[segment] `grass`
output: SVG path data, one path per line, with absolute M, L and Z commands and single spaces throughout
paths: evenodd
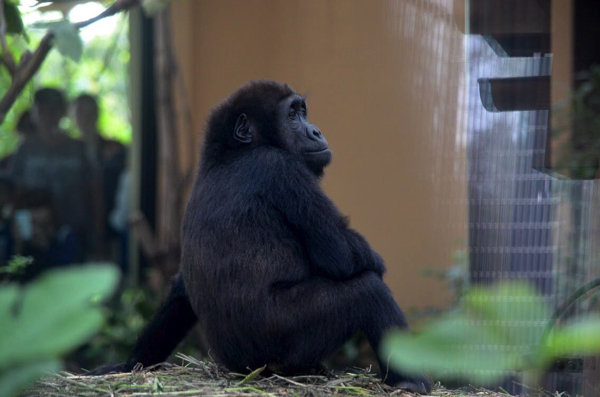
M 63 372 L 43 378 L 22 395 L 27 396 L 48 396 L 52 397 L 81 396 L 109 396 L 120 397 L 157 395 L 166 396 L 287 396 L 297 397 L 320 396 L 386 396 L 411 397 L 416 395 L 382 384 L 378 377 L 366 370 L 355 369 L 356 373 L 350 373 L 286 377 L 276 375 L 261 377 L 258 370 L 248 375 L 235 374 L 210 361 L 199 360 L 180 354 L 177 356 L 183 361 L 183 365 L 162 364 L 160 368 L 155 370 L 134 371 L 133 373 L 88 377 Z M 451 391 L 437 385 L 431 395 L 438 397 L 506 397 L 507 394 L 480 389 L 472 389 L 468 391 Z

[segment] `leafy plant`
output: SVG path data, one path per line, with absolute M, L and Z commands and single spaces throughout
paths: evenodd
M 86 369 L 92 369 L 103 364 L 122 362 L 126 360 L 142 330 L 154 316 L 161 302 L 161 297 L 147 287 L 143 288 L 127 288 L 118 293 L 116 299 L 103 307 L 105 320 L 99 331 L 80 349 L 66 358 L 67 368 Z M 194 356 L 202 356 L 206 353 L 202 348 L 201 342 L 193 332 L 177 346 L 176 352 L 180 352 Z
M 85 21 L 73 23 L 67 20 L 60 20 L 38 23 L 36 27 L 45 29 L 46 32 L 35 49 L 31 50 L 28 44 L 24 45 L 20 44 L 20 51 L 16 51 L 10 42 L 9 38 L 16 40 L 23 38 L 27 39 L 27 34 L 17 0 L 0 0 L 1 4 L 0 9 L 0 84 L 8 86 L 0 98 L 0 125 L 4 122 L 13 106 L 18 102 L 22 93 L 30 81 L 38 71 L 53 47 L 57 47 L 61 54 L 76 61 L 82 56 L 83 47 L 79 30 L 102 19 L 128 10 L 142 4 L 145 10 L 156 12 L 169 3 L 171 0 L 115 0 L 101 13 Z M 71 1 L 61 0 L 44 0 L 37 3 L 47 3 L 59 5 L 61 3 L 71 3 Z
M 6 23 L 6 32 L 10 34 L 21 34 L 24 30 L 24 26 L 18 6 L 18 1 L 6 0 L 3 3 L 4 15 Z
M 0 267 L 0 275 L 19 275 L 23 273 L 26 267 L 33 263 L 33 257 L 27 257 L 16 255 L 9 260 L 7 265 L 3 267 Z
M 76 362 L 75 367 L 93 368 L 102 364 L 124 361 L 131 350 L 142 329 L 155 313 L 157 307 L 160 302 L 156 296 L 149 291 L 139 288 L 131 288 L 119 293 L 118 300 L 104 308 L 104 312 L 106 320 L 103 324 L 98 333 L 91 338 L 84 348 L 77 352 L 77 357 L 70 357 Z
M 556 357 L 600 352 L 600 319 L 590 316 L 563 327 L 544 332 L 551 314 L 544 297 L 538 295 L 529 284 L 520 282 L 505 282 L 490 288 L 477 287 L 470 290 L 457 310 L 429 323 L 419 334 L 413 335 L 393 331 L 386 337 L 382 349 L 390 356 L 390 364 L 410 373 L 429 372 L 438 379 L 466 379 L 476 382 L 491 382 L 506 375 L 506 371 L 531 370 L 536 374 L 547 367 Z
M 76 62 L 80 61 L 83 51 L 83 43 L 76 27 L 67 20 L 56 20 L 58 21 L 42 22 L 37 22 L 32 25 L 33 28 L 44 29 L 52 33 L 54 37 L 54 43 L 57 49 L 62 55 L 71 59 Z
M 16 284 L 6 284 L 0 287 L 0 388 L 5 396 L 14 395 L 48 371 L 57 371 L 60 367 L 60 357 L 85 341 L 99 329 L 103 321 L 103 316 L 100 308 L 91 301 L 108 296 L 116 285 L 119 273 L 113 265 L 96 264 L 87 266 L 63 268 L 49 271 L 32 283 L 22 287 Z

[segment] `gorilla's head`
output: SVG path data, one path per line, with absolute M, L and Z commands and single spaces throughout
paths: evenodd
M 332 154 L 327 142 L 320 130 L 308 121 L 306 100 L 286 85 L 272 80 L 251 81 L 240 88 L 215 109 L 209 119 L 204 149 L 204 156 L 210 159 L 224 158 L 229 154 L 235 154 L 265 145 L 283 149 L 299 159 L 317 176 L 321 176 L 325 167 L 331 162 Z

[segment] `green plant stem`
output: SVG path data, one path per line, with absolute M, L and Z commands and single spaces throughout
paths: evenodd
M 542 336 L 541 343 L 544 345 L 550 333 L 556 324 L 556 323 L 570 307 L 573 304 L 580 298 L 594 289 L 600 286 L 600 277 L 586 284 L 578 289 L 565 300 L 554 312 L 551 318 L 548 322 L 545 328 L 544 332 Z

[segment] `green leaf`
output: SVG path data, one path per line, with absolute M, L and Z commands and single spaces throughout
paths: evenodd
M 491 287 L 475 287 L 465 296 L 464 308 L 468 313 L 485 321 L 499 334 L 507 338 L 507 342 L 513 345 L 535 345 L 539 342 L 539 338 L 544 327 L 551 316 L 549 309 L 544 297 L 537 294 L 528 282 L 503 282 Z
M 58 20 L 60 21 L 38 22 L 31 25 L 32 27 L 41 29 L 45 28 L 54 34 L 54 43 L 59 51 L 62 55 L 68 57 L 77 62 L 80 60 L 83 52 L 83 43 L 78 31 L 73 24 L 65 20 Z
M 18 294 L 19 290 L 18 286 L 14 284 L 8 284 L 0 286 L 0 319 L 2 319 L 4 313 L 10 313 L 13 309 L 17 301 Z M 0 334 L 0 339 L 2 336 Z M 1 330 L 1 324 L 0 327 Z
M 55 43 L 60 53 L 65 56 L 70 58 L 76 62 L 80 60 L 83 53 L 83 43 L 78 31 L 71 23 L 66 21 L 63 23 L 50 28 L 55 37 Z
M 0 373 L 0 391 L 2 391 L 2 395 L 6 397 L 16 396 L 24 389 L 36 380 L 43 376 L 45 373 L 58 371 L 60 367 L 58 360 L 48 360 L 46 361 L 34 362 L 26 365 L 13 367 Z
M 33 263 L 33 257 L 25 257 L 18 255 L 14 255 L 8 262 L 8 264 L 0 269 L 0 274 L 18 275 L 23 273 L 25 269 Z
M 588 317 L 577 322 L 557 329 L 551 334 L 545 346 L 542 347 L 545 357 L 560 356 L 565 357 L 579 355 L 588 355 L 595 354 L 600 352 L 600 318 L 594 317 Z
M 432 322 L 427 327 L 423 332 L 416 335 L 400 332 L 394 332 L 387 335 L 382 345 L 382 354 L 389 358 L 391 365 L 409 373 L 416 374 L 424 372 L 429 372 L 437 378 L 444 379 L 468 378 L 484 382 L 492 381 L 500 378 L 505 375 L 504 371 L 513 369 L 517 366 L 519 357 L 514 349 L 506 348 L 505 341 L 489 328 L 473 322 L 471 318 L 463 314 L 454 313 Z
M 6 23 L 7 33 L 12 34 L 21 34 L 24 30 L 24 26 L 20 11 L 17 4 L 10 2 L 4 1 L 4 12 Z
M 106 296 L 112 292 L 119 277 L 119 272 L 117 268 L 114 264 L 98 262 L 99 263 L 89 263 L 85 265 L 74 265 L 70 267 L 65 267 L 48 272 L 43 275 L 28 289 L 27 298 L 32 301 L 36 301 L 41 304 L 43 300 L 54 297 L 54 299 L 63 301 L 61 303 L 64 308 L 78 306 L 89 306 L 89 299 L 96 295 Z M 64 299 L 68 296 L 69 299 Z
M 44 359 L 57 357 L 82 343 L 100 328 L 102 321 L 102 315 L 99 308 L 91 306 L 91 299 L 96 295 L 106 296 L 111 292 L 118 279 L 118 272 L 113 265 L 92 265 L 77 268 L 73 267 L 53 270 L 47 273 L 25 289 L 21 296 L 12 291 L 14 287 L 9 288 L 9 293 L 0 293 L 0 369 L 7 366 L 32 360 Z
M 555 357 L 564 357 L 600 353 L 600 318 L 589 317 L 554 331 L 542 346 L 539 339 L 550 316 L 544 297 L 538 295 L 528 283 L 506 282 L 490 288 L 476 288 L 469 292 L 459 310 L 427 325 L 423 332 L 414 336 L 400 332 L 389 334 L 382 345 L 382 354 L 390 354 L 390 364 L 410 373 L 430 372 L 438 378 L 465 378 L 475 382 L 490 382 L 505 376 L 507 371 L 527 368 L 541 370 Z

